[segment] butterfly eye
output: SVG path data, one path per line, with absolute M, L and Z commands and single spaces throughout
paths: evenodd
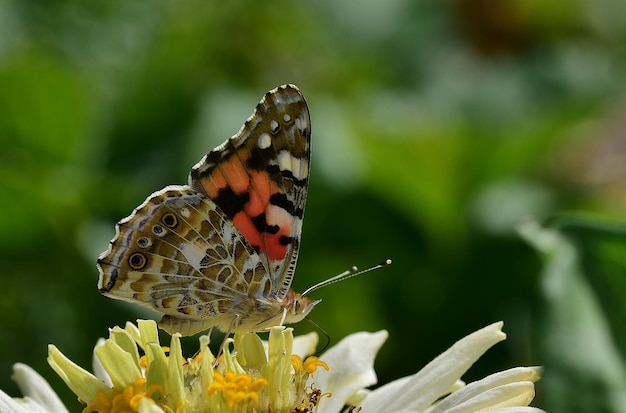
M 134 253 L 129 257 L 128 262 L 129 266 L 135 270 L 139 270 L 143 269 L 146 265 L 147 264 L 147 260 L 144 254 L 136 252 L 137 253 Z
M 161 222 L 168 227 L 171 228 L 175 227 L 177 224 L 177 216 L 172 213 L 167 213 L 161 218 Z

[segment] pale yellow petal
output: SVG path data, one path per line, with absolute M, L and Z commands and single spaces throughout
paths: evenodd
M 134 357 L 111 340 L 107 340 L 104 345 L 95 348 L 94 352 L 102 364 L 102 365 L 110 377 L 115 388 L 122 389 L 136 382 L 142 375 L 140 370 L 135 361 Z
M 102 391 L 106 394 L 110 396 L 111 390 L 105 383 L 97 378 L 92 374 L 81 368 L 66 357 L 59 351 L 57 347 L 53 345 L 49 345 L 48 350 L 48 362 L 50 365 L 66 384 L 81 400 L 88 404 L 96 402 L 98 400 L 96 395 L 98 391 Z

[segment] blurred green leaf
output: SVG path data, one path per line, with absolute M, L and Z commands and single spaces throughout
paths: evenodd
M 83 168 L 87 162 L 85 158 L 90 142 L 84 139 L 93 123 L 92 110 L 81 82 L 63 63 L 39 50 L 33 50 L 13 57 L 9 64 L 0 67 L 0 143 L 0 188 L 4 194 L 3 199 L 14 201 L 3 205 L 4 219 L 0 220 L 0 242 L 10 247 L 22 247 L 49 231 L 64 232 L 66 219 L 70 217 L 68 210 L 80 208 L 81 196 L 89 172 Z
M 601 299 L 588 280 L 595 275 L 592 269 L 582 267 L 579 248 L 558 230 L 540 227 L 536 222 L 527 222 L 520 227 L 520 233 L 535 249 L 545 262 L 540 284 L 544 305 L 540 328 L 537 339 L 541 356 L 546 368 L 542 386 L 548 411 L 591 412 L 620 412 L 626 405 L 626 368 L 623 357 L 614 339 L 612 329 L 600 304 Z

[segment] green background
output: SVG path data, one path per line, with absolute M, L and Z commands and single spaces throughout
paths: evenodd
M 204 154 L 237 131 L 265 92 L 285 82 L 298 85 L 308 100 L 312 121 L 312 167 L 301 253 L 293 288 L 300 291 L 353 265 L 363 268 L 391 257 L 393 266 L 313 293 L 324 301 L 310 315 L 336 342 L 354 331 L 387 329 L 391 335 L 376 361 L 380 384 L 414 372 L 462 336 L 500 319 L 509 338 L 487 353 L 465 376 L 466 382 L 517 365 L 546 365 L 534 405 L 556 412 L 626 411 L 626 254 L 624 220 L 626 207 L 626 104 L 624 97 L 626 22 L 625 1 L 455 0 L 433 2 L 404 0 L 242 1 L 2 1 L 0 7 L 0 388 L 15 396 L 20 394 L 10 377 L 13 362 L 27 362 L 51 382 L 72 412 L 82 409 L 46 363 L 47 344 L 53 343 L 78 364 L 90 368 L 92 346 L 111 327 L 147 315 L 142 309 L 103 297 L 97 292 L 95 260 L 114 234 L 114 225 L 153 192 L 168 184 L 185 183 L 188 171 Z M 296 325 L 296 335 L 314 328 L 305 322 Z M 184 347 L 191 356 L 198 341 L 192 338 Z

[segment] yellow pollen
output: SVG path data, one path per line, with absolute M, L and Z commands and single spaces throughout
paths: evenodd
M 263 378 L 253 380 L 251 376 L 247 374 L 239 374 L 235 375 L 231 370 L 224 375 L 214 371 L 214 381 L 207 389 L 209 395 L 219 391 L 229 407 L 243 402 L 250 401 L 257 405 L 259 402 L 258 390 L 263 386 L 267 384 L 267 380 Z
M 151 396 L 158 391 L 163 392 L 163 386 L 156 384 L 152 385 L 145 389 L 146 379 L 141 378 L 129 385 L 121 391 L 113 387 L 110 399 L 104 391 L 98 391 L 96 395 L 98 399 L 98 401 L 87 406 L 82 413 L 98 412 L 102 413 L 127 412 L 138 412 L 139 403 L 143 397 L 147 398 L 150 402 L 155 403 Z
M 303 363 L 302 359 L 297 355 L 291 355 L 291 363 L 294 368 L 295 372 L 300 375 L 310 375 L 312 378 L 318 367 L 323 367 L 328 372 L 329 368 L 328 364 L 318 359 L 317 357 L 313 356 L 308 357 Z
M 303 361 L 301 357 L 297 355 L 293 354 L 291 356 L 291 363 L 293 367 L 296 372 L 302 372 L 303 370 Z
M 328 364 L 320 360 L 317 357 L 313 356 L 309 356 L 304 362 L 304 371 L 309 374 L 313 377 L 315 372 L 319 366 L 323 367 L 328 372 L 329 368 Z

